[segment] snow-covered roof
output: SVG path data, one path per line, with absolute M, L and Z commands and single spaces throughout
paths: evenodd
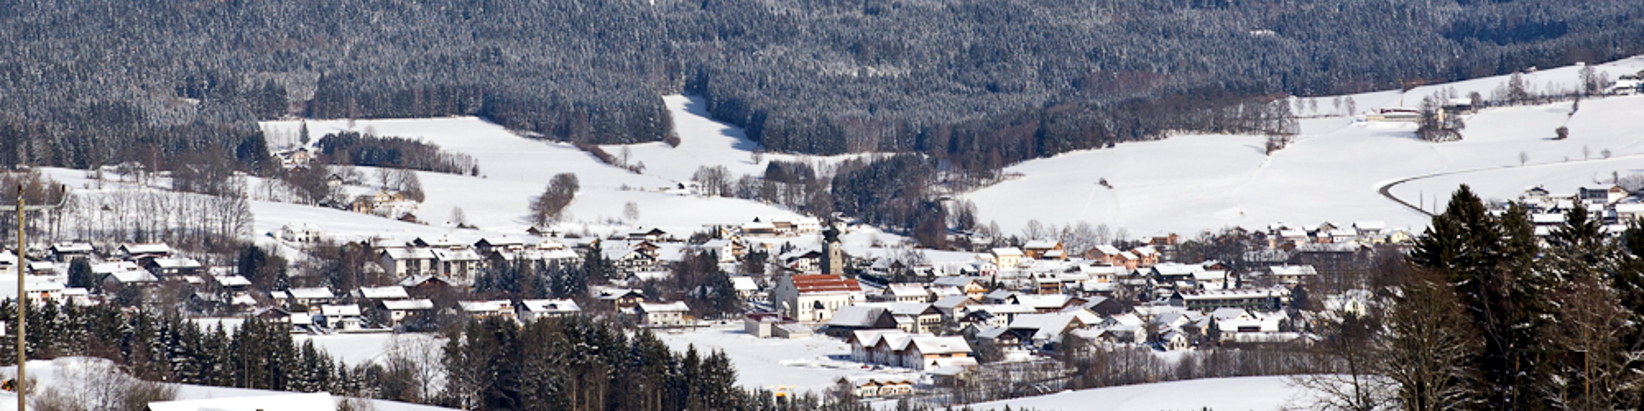
M 1270 270 L 1274 275 L 1289 276 L 1306 276 L 1317 275 L 1316 269 L 1310 265 L 1278 265 L 1276 266 L 1271 266 Z
M 838 327 L 864 328 L 873 326 L 875 320 L 886 314 L 889 310 L 885 307 L 864 305 L 860 304 L 842 307 L 835 311 L 828 323 L 829 326 Z
M 360 297 L 367 299 L 377 299 L 381 300 L 392 299 L 405 299 L 410 297 L 403 286 L 395 286 L 369 287 L 363 287 L 358 290 Z
M 321 314 L 328 317 L 361 316 L 361 310 L 357 305 L 351 304 L 346 305 L 321 305 Z
M 1052 249 L 1060 245 L 1060 241 L 1050 240 L 1033 240 L 1024 244 L 1023 248 L 1027 249 L 1042 250 L 1047 250 Z
M 1015 247 L 1006 247 L 1002 248 L 995 248 L 990 251 L 995 256 L 1022 256 L 1023 254 L 1021 250 Z
M 670 312 L 685 312 L 689 310 L 689 308 L 683 301 L 674 301 L 676 302 L 660 303 L 639 303 L 638 308 L 642 311 L 647 313 Z
M 1105 255 L 1117 255 L 1122 251 L 1111 245 L 1102 244 L 1104 245 L 1097 245 L 1095 248 L 1097 251 Z
M 482 259 L 477 252 L 471 249 L 463 248 L 453 250 L 451 249 L 434 249 L 430 250 L 433 254 L 435 259 L 441 261 L 478 261 Z
M 54 243 L 51 248 L 53 252 L 60 253 L 89 253 L 93 251 L 92 245 L 85 243 Z
M 577 312 L 581 311 L 580 307 L 572 300 L 568 299 L 539 299 L 535 300 L 525 300 L 521 301 L 521 305 L 525 311 L 540 313 L 560 313 Z
M 106 274 L 108 276 L 113 278 L 120 283 L 125 284 L 153 282 L 159 281 L 157 277 L 146 271 L 142 270 L 136 270 L 132 271 L 119 271 Z
M 934 303 L 932 305 L 938 308 L 945 309 L 952 309 L 968 301 L 972 301 L 966 296 L 962 295 L 952 295 L 954 296 L 949 296 L 939 299 Z
M 132 255 L 145 254 L 168 254 L 173 251 L 166 243 L 137 243 L 135 244 L 129 243 L 122 245 L 121 249 L 128 254 Z
M 387 300 L 382 302 L 384 308 L 395 311 L 410 310 L 425 310 L 433 308 L 433 303 L 427 299 L 413 299 L 409 300 Z
M 172 258 L 157 258 L 153 260 L 154 264 L 162 269 L 189 269 L 202 267 L 202 264 L 198 261 L 190 258 L 182 257 L 174 257 Z
M 974 282 L 980 280 L 976 277 L 966 276 L 950 276 L 946 277 L 940 277 L 933 280 L 931 284 L 935 286 L 964 287 Z
M 910 283 L 894 283 L 888 285 L 886 292 L 891 295 L 898 297 L 916 297 L 929 295 L 929 291 L 922 284 Z
M 758 291 L 758 286 L 752 277 L 744 276 L 735 276 L 730 277 L 734 290 L 739 291 Z
M 330 299 L 335 297 L 328 287 L 311 287 L 309 288 L 293 288 L 288 290 L 289 295 L 293 298 L 298 299 Z
M 967 353 L 973 352 L 971 348 L 963 337 L 953 336 L 948 337 L 916 337 L 912 339 L 914 347 L 917 347 L 920 353 L 928 355 L 933 354 L 944 354 Z
M 490 300 L 486 301 L 459 301 L 459 306 L 466 312 L 497 312 L 510 310 L 511 304 L 510 300 Z
M 237 274 L 235 275 L 214 276 L 216 282 L 220 285 L 224 287 L 250 286 L 252 283 L 246 278 Z
M 436 258 L 431 249 L 426 248 L 416 247 L 396 247 L 394 248 L 387 248 L 382 252 L 390 258 L 396 260 L 414 260 L 432 259 Z

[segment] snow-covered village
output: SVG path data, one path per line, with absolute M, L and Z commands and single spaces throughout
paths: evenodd
M 1440 29 L 1392 18 L 1387 5 L 1353 3 L 1330 10 L 1286 4 L 1340 20 L 1348 32 L 1392 25 L 1438 42 L 1340 39 L 1351 52 L 1325 46 L 1330 30 L 1258 13 L 1254 4 L 1017 5 L 892 1 L 846 6 L 808 1 L 459 3 L 190 4 L 155 13 L 100 0 L 69 0 L 78 5 L 1 6 L 30 34 L 77 21 L 86 33 L 0 35 L 19 44 L 0 69 L 0 337 L 0 410 L 264 411 L 607 410 L 864 411 L 887 410 L 1644 410 L 1644 45 L 1638 4 L 1598 6 L 1496 28 L 1526 4 L 1409 5 L 1446 23 Z M 105 61 L 84 60 L 111 38 L 132 49 Z M 1362 48 L 1406 56 L 1363 63 Z M 1081 47 L 1037 38 L 1053 28 Z M 143 22 L 82 25 L 92 15 Z M 260 34 L 223 37 L 218 23 Z M 181 34 L 151 28 L 188 21 Z M 1260 56 L 1222 55 L 1230 44 Z M 105 95 L 67 98 L 83 87 Z

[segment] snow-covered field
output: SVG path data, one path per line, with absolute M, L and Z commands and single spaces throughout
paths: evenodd
M 85 374 L 85 357 L 67 357 L 51 361 L 37 360 L 29 361 L 26 369 L 29 379 L 36 381 L 36 390 L 46 390 L 61 384 L 71 384 L 63 380 Z M 252 397 L 288 394 L 292 393 L 274 391 L 178 384 L 177 400 Z M 380 400 L 370 400 L 374 409 L 380 411 L 447 411 L 452 409 L 446 408 Z M 14 392 L 0 391 L 0 411 L 16 411 L 16 400 Z M 0 368 L 0 373 L 9 378 L 15 375 L 15 367 Z M 92 361 L 104 361 L 99 358 Z M 95 370 L 100 368 L 89 368 Z
M 421 220 L 435 222 L 430 227 L 345 212 L 271 203 L 256 204 L 259 232 L 271 231 L 286 223 L 310 222 L 335 235 L 372 236 L 382 234 L 412 236 L 449 231 L 447 223 L 454 209 L 461 207 L 469 223 L 481 229 L 464 235 L 502 233 L 521 236 L 529 225 L 527 203 L 542 192 L 555 173 L 575 172 L 582 186 L 565 219 L 570 222 L 598 224 L 623 218 L 624 204 L 634 202 L 640 209 L 638 221 L 622 221 L 620 225 L 658 227 L 683 235 L 702 229 L 702 225 L 742 223 L 757 217 L 797 217 L 794 213 L 757 202 L 662 192 L 688 180 L 698 165 L 711 164 L 733 166 L 733 176 L 763 171 L 763 165 L 751 163 L 752 143 L 735 131 L 697 115 L 701 108 L 688 108 L 687 99 L 678 96 L 665 98 L 679 125 L 683 143 L 676 149 L 660 143 L 634 145 L 632 162 L 644 161 L 648 171 L 638 175 L 603 163 L 568 144 L 524 138 L 494 124 L 470 117 L 355 121 L 351 129 L 347 120 L 307 121 L 313 139 L 340 130 L 373 131 L 380 135 L 419 138 L 454 152 L 470 155 L 478 161 L 482 177 L 418 172 L 427 199 L 416 212 Z M 300 121 L 263 122 L 264 129 L 278 141 L 296 134 Z M 616 155 L 618 147 L 607 148 Z
M 1150 142 L 1120 144 L 1114 149 L 1080 151 L 1018 164 L 1006 170 L 1023 176 L 965 195 L 977 204 L 982 222 L 995 221 L 1008 233 L 1016 233 L 1030 218 L 1058 226 L 1080 221 L 1126 228 L 1133 234 L 1191 233 L 1231 226 L 1258 228 L 1277 222 L 1312 224 L 1323 222 L 1385 221 L 1393 228 L 1422 229 L 1428 217 L 1381 196 L 1378 191 L 1384 185 L 1408 178 L 1416 179 L 1393 186 L 1390 193 L 1412 204 L 1449 194 L 1461 183 L 1471 184 L 1485 197 L 1511 199 L 1530 186 L 1543 185 L 1554 192 L 1571 193 L 1579 186 L 1608 182 L 1613 171 L 1625 175 L 1644 170 L 1644 95 L 1583 100 L 1573 117 L 1570 103 L 1489 109 L 1468 117 L 1463 142 L 1429 143 L 1413 138 L 1414 124 L 1353 122 L 1345 116 L 1302 119 L 1302 133 L 1291 146 L 1270 156 L 1264 155 L 1264 136 L 1188 135 Z M 1437 90 L 1453 87 L 1462 95 L 1475 90 L 1488 97 L 1507 77 L 1494 77 L 1413 89 L 1403 102 L 1410 107 Z M 1526 74 L 1525 81 L 1543 90 L 1574 86 L 1579 68 L 1567 67 Z M 1400 105 L 1397 91 L 1353 95 L 1360 112 Z M 1644 70 L 1644 57 L 1637 57 L 1596 67 L 1614 76 Z M 1554 129 L 1567 123 L 1571 138 L 1553 141 Z M 1521 167 L 1519 153 L 1527 155 L 1526 167 Z M 1112 189 L 1097 184 L 1105 178 Z M 1607 149 L 1611 159 L 1599 161 Z M 1331 98 L 1319 98 L 1329 107 Z
M 1036 410 L 1085 411 L 1123 411 L 1200 410 L 1206 408 L 1221 411 L 1263 411 L 1311 409 L 1312 402 L 1304 390 L 1289 383 L 1288 377 L 1249 377 L 1206 379 L 1112 387 L 1075 391 L 977 404 L 972 407 L 977 410 L 997 410 L 1008 406 L 1014 409 L 1031 408 Z
M 809 391 L 819 393 L 834 385 L 837 380 L 844 377 L 900 376 L 904 378 L 914 378 L 908 369 L 863 369 L 862 364 L 849 361 L 850 347 L 841 340 L 825 336 L 791 339 L 770 338 L 762 339 L 744 333 L 738 324 L 677 333 L 659 333 L 658 337 L 676 351 L 682 352 L 692 345 L 703 355 L 716 350 L 724 351 L 735 366 L 740 384 L 749 389 L 761 388 L 799 393 Z

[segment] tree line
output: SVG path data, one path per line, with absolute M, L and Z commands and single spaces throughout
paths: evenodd
M 0 54 L 0 142 L 0 163 L 83 167 L 137 160 L 153 170 L 174 169 L 181 153 L 200 152 L 233 160 L 243 171 L 273 172 L 256 120 L 293 116 L 339 118 L 474 115 L 533 135 L 590 145 L 666 140 L 673 136 L 671 120 L 658 95 L 685 92 L 703 95 L 713 116 L 746 128 L 749 136 L 773 150 L 825 154 L 873 151 L 919 152 L 983 173 L 1028 158 L 1125 141 L 1160 138 L 1173 131 L 1280 133 L 1291 127 L 1274 107 L 1278 96 L 1358 92 L 1422 80 L 1438 82 L 1572 63 L 1605 61 L 1644 51 L 1644 5 L 1624 0 L 1603 0 L 1568 4 L 1546 0 L 1491 2 L 1456 0 L 1413 4 L 1376 0 L 1319 3 L 1278 0 L 1192 1 L 959 1 L 713 0 L 700 2 L 605 0 L 506 2 L 491 0 L 440 0 L 409 4 L 366 1 L 227 2 L 149 7 L 109 0 L 8 4 L 0 13 L 6 47 Z

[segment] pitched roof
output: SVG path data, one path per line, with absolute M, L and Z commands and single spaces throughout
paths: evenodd
M 392 310 L 427 310 L 433 308 L 433 303 L 427 299 L 412 299 L 410 300 L 389 300 L 381 301 L 385 309 Z
M 948 337 L 916 337 L 912 339 L 915 347 L 923 354 L 941 354 L 964 353 L 972 352 L 972 349 L 963 337 L 953 336 Z
M 288 290 L 290 297 L 298 299 L 328 299 L 335 298 L 334 294 L 326 287 L 312 287 L 310 288 L 293 288 Z
M 403 299 L 410 298 L 404 287 L 395 285 L 396 286 L 368 287 L 363 287 L 358 289 L 360 297 L 368 299 Z
M 665 303 L 640 303 L 637 308 L 645 313 L 668 312 L 684 312 L 689 311 L 689 307 L 682 301 L 676 301 Z
M 847 279 L 837 275 L 819 274 L 821 275 L 791 275 L 791 280 L 800 294 L 813 293 L 844 292 L 862 292 L 859 282 L 854 279 Z
M 491 312 L 508 310 L 510 304 L 510 300 L 489 300 L 487 301 L 459 301 L 459 305 L 463 311 L 470 312 Z
M 538 299 L 520 301 L 524 311 L 540 313 L 556 313 L 577 312 L 581 311 L 580 307 L 572 300 L 568 299 Z
M 839 308 L 829 320 L 828 325 L 835 327 L 847 327 L 862 328 L 874 326 L 877 319 L 887 314 L 890 311 L 884 307 L 864 305 L 852 305 Z
M 357 305 L 351 304 L 346 305 L 321 305 L 321 314 L 328 317 L 339 316 L 361 316 L 361 310 Z

